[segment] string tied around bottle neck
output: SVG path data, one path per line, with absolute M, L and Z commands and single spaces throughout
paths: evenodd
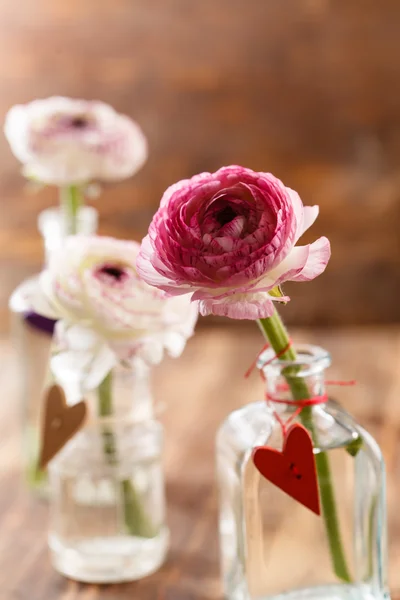
M 302 411 L 306 407 L 315 406 L 327 403 L 329 399 L 326 391 L 322 394 L 300 399 L 292 399 L 283 398 L 266 391 L 265 398 L 268 405 L 275 404 L 281 404 L 297 408 L 285 423 L 276 410 L 272 410 L 275 418 L 281 426 L 283 436 L 285 437 L 287 428 Z M 267 361 L 262 365 L 264 367 L 270 364 L 275 360 L 278 359 L 288 351 L 292 345 L 292 340 L 290 338 L 287 344 L 282 350 L 275 354 Z M 249 377 L 255 368 L 262 353 L 271 347 L 269 343 L 266 343 L 257 355 L 255 359 L 245 374 L 245 378 Z M 328 380 L 324 382 L 326 386 L 352 386 L 356 384 L 355 380 L 344 381 L 340 380 Z M 277 392 L 286 392 L 290 390 L 289 383 L 279 383 L 276 388 Z M 260 375 L 264 383 L 267 383 L 267 378 L 263 370 L 260 368 Z

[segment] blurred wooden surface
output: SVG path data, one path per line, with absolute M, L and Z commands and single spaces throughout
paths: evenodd
M 46 537 L 47 505 L 28 496 L 20 478 L 20 470 L 15 357 L 7 340 L 0 342 L 0 368 L 3 396 L 0 407 L 0 593 L 1 600 L 150 600 L 222 600 L 218 564 L 217 507 L 214 480 L 214 439 L 217 426 L 231 410 L 261 397 L 262 387 L 256 375 L 246 381 L 242 375 L 260 348 L 261 338 L 255 327 L 235 330 L 227 328 L 203 329 L 191 340 L 183 357 L 178 361 L 165 362 L 159 369 L 156 378 L 156 397 L 167 406 L 163 418 L 167 433 L 165 455 L 168 497 L 168 515 L 172 536 L 172 547 L 166 564 L 158 573 L 137 583 L 101 587 L 83 585 L 64 579 L 52 570 L 47 556 Z M 400 491 L 400 371 L 400 327 L 381 328 L 355 328 L 338 331 L 325 330 L 296 332 L 295 340 L 321 344 L 332 352 L 334 366 L 331 370 L 332 378 L 357 379 L 357 386 L 339 391 L 344 404 L 376 438 L 381 445 L 388 469 L 389 551 L 392 598 L 400 599 L 400 514 L 398 510 Z
M 400 314 L 399 230 L 400 226 L 400 43 L 399 39 L 400 3 L 394 0 L 290 0 L 203 0 L 197 3 L 180 0 L 26 0 L 18 4 L 11 0 L 0 0 L 0 121 L 12 104 L 56 94 L 102 99 L 139 120 L 149 138 L 151 154 L 148 164 L 135 179 L 107 190 L 98 202 L 102 219 L 101 232 L 128 238 L 141 238 L 165 188 L 175 181 L 203 170 L 213 170 L 225 164 L 238 163 L 259 170 L 270 170 L 299 192 L 306 204 L 320 203 L 321 217 L 306 240 L 325 234 L 332 239 L 333 255 L 327 274 L 308 285 L 284 290 L 296 296 L 296 302 L 287 308 L 288 320 L 300 324 L 399 322 Z M 55 191 L 48 189 L 35 196 L 25 196 L 17 162 L 12 157 L 4 139 L 0 139 L 0 195 L 2 204 L 0 226 L 0 329 L 5 329 L 6 300 L 11 289 L 26 275 L 40 268 L 41 252 L 35 222 L 38 211 L 55 201 Z

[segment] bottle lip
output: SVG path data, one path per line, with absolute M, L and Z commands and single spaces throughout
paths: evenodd
M 258 358 L 256 365 L 258 369 L 262 370 L 267 374 L 271 374 L 278 375 L 284 369 L 291 366 L 295 366 L 299 368 L 295 376 L 302 377 L 321 371 L 327 368 L 331 365 L 331 357 L 328 351 L 319 346 L 310 344 L 293 344 L 293 348 L 296 352 L 297 356 L 296 360 L 284 360 L 277 358 L 274 350 L 269 348 L 262 352 Z

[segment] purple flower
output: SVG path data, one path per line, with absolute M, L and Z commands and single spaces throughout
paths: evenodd
M 238 319 L 256 319 L 271 316 L 273 311 L 273 301 L 288 301 L 288 297 L 277 297 L 269 293 L 285 281 L 308 281 L 322 274 L 330 257 L 330 243 L 325 236 L 306 246 L 295 246 L 301 235 L 313 224 L 319 213 L 318 206 L 304 206 L 298 194 L 269 173 L 260 173 L 238 166 L 229 166 L 212 173 L 204 173 L 179 182 L 167 189 L 149 228 L 149 233 L 143 240 L 137 263 L 138 271 L 146 282 L 173 295 L 192 293 L 192 301 L 199 301 L 201 315 L 216 314 Z

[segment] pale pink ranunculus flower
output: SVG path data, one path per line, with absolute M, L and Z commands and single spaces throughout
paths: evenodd
M 295 246 L 300 237 L 316 220 L 319 210 L 318 206 L 304 206 L 298 194 L 270 173 L 257 172 L 238 166 L 227 166 L 214 173 L 203 173 L 188 180 L 180 181 L 166 190 L 146 236 L 143 241 L 137 263 L 139 273 L 145 281 L 172 295 L 191 294 L 192 301 L 199 301 L 201 315 L 215 314 L 238 319 L 252 319 L 265 318 L 273 315 L 273 301 L 288 301 L 288 297 L 275 297 L 269 293 L 285 281 L 309 281 L 324 271 L 330 257 L 330 242 L 323 236 L 311 244 Z
M 110 369 L 118 363 L 128 363 L 139 358 L 150 364 L 160 363 L 165 351 L 175 358 L 181 354 L 189 337 L 193 334 L 198 314 L 197 307 L 191 304 L 188 297 L 170 298 L 159 290 L 150 286 L 139 277 L 135 265 L 140 246 L 138 243 L 97 236 L 70 236 L 62 248 L 51 255 L 48 268 L 41 274 L 38 287 L 31 299 L 33 309 L 39 314 L 57 320 L 55 339 L 58 351 L 52 356 L 52 368 L 59 381 L 74 376 L 86 380 L 85 389 L 97 386 Z
M 15 105 L 7 112 L 4 129 L 6 137 L 15 156 L 21 161 L 25 175 L 42 183 L 63 186 L 100 181 L 113 181 L 125 179 L 138 171 L 147 160 L 147 144 L 145 136 L 139 126 L 129 117 L 119 114 L 110 106 L 102 102 L 73 99 L 62 97 L 52 97 L 45 99 L 39 99 L 24 105 Z

